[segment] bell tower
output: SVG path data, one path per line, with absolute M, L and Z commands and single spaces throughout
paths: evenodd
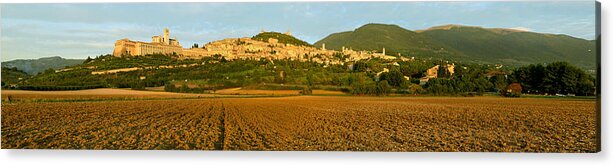
M 164 43 L 165 45 L 169 45 L 170 43 L 170 33 L 168 28 L 165 28 L 164 31 L 164 39 L 163 37 Z
M 384 47 L 382 50 L 382 55 L 386 55 L 386 49 Z

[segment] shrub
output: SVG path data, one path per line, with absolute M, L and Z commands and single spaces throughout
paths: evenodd
M 311 95 L 312 93 L 312 88 L 308 86 L 307 87 L 303 87 L 305 88 L 299 93 L 302 95 Z
M 387 95 L 392 92 L 390 91 L 392 90 L 390 85 L 385 81 L 381 81 L 377 83 L 359 84 L 357 84 L 353 85 L 350 91 L 351 94 L 356 95 L 372 95 L 383 96 Z
M 520 97 L 522 92 L 522 86 L 518 83 L 513 83 L 509 85 L 508 85 L 502 93 L 503 96 L 508 97 Z

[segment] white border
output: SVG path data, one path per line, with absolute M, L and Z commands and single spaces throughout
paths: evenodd
M 64 166 L 73 165 L 145 165 L 149 166 L 162 165 L 262 165 L 380 165 L 470 165 L 474 166 L 483 165 L 507 165 L 511 166 L 526 165 L 554 165 L 558 166 L 575 165 L 614 165 L 614 160 L 612 154 L 612 148 L 608 141 L 612 138 L 611 133 L 606 129 L 614 129 L 610 120 L 614 120 L 613 115 L 609 110 L 614 110 L 612 105 L 613 101 L 611 95 L 614 89 L 607 86 L 612 84 L 612 73 L 614 73 L 614 66 L 605 64 L 614 64 L 614 59 L 607 56 L 614 45 L 608 41 L 612 36 L 606 32 L 612 19 L 609 6 L 614 5 L 612 1 L 602 0 L 602 74 L 602 96 L 602 151 L 598 153 L 575 154 L 537 153 L 409 153 L 385 152 L 263 152 L 243 151 L 227 152 L 205 151 L 114 151 L 72 150 L 0 150 L 0 165 L 60 165 Z M 6 0 L 1 3 L 48 3 L 52 1 L 36 0 Z M 233 2 L 242 2 L 283 1 L 278 0 L 233 0 Z M 107 2 L 127 2 L 120 0 L 108 0 L 104 1 L 86 1 L 86 3 Z M 60 2 L 65 3 L 72 2 L 81 3 L 85 1 L 73 0 L 53 1 L 55 3 Z M 132 0 L 131 2 L 169 2 L 159 0 L 139 1 Z M 183 2 L 199 2 L 194 0 L 179 0 Z M 283 0 L 284 1 L 306 1 L 304 0 Z M 208 0 L 218 2 L 224 0 Z M 385 0 L 389 1 L 399 1 L 397 0 Z

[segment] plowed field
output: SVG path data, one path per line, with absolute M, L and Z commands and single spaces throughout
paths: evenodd
M 481 151 L 516 152 L 594 152 L 597 148 L 596 112 L 594 100 L 571 100 L 485 97 L 390 97 L 384 98 L 368 97 L 299 96 L 294 97 L 260 98 L 222 98 L 83 102 L 42 102 L 2 103 L 2 148 L 71 149 L 182 149 L 205 150 L 284 150 L 381 151 Z

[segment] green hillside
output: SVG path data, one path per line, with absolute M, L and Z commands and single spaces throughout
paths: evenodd
M 485 28 L 455 25 L 440 26 L 414 32 L 395 25 L 373 24 L 367 24 L 353 31 L 334 33 L 315 43 L 317 47 L 325 42 L 327 48 L 338 50 L 343 46 L 352 48 L 356 50 L 380 50 L 385 47 L 388 55 L 400 53 L 404 56 L 411 56 L 451 60 L 470 63 L 501 64 L 515 66 L 539 63 L 547 63 L 557 61 L 565 61 L 585 69 L 596 69 L 595 42 L 563 35 L 544 34 L 507 29 L 489 29 Z
M 420 32 L 423 34 L 443 44 L 452 49 L 458 50 L 467 56 L 473 59 L 489 63 L 499 63 L 518 66 L 534 63 L 547 63 L 557 61 L 564 61 L 572 63 L 583 68 L 595 68 L 596 58 L 595 51 L 595 43 L 592 41 L 576 38 L 565 35 L 544 34 L 506 29 L 489 29 L 477 27 L 461 26 L 442 26 L 444 27 L 434 28 Z
M 323 44 L 325 44 L 327 49 L 339 50 L 343 47 L 350 48 L 354 50 L 375 50 L 379 52 L 385 47 L 388 55 L 396 55 L 398 52 L 405 56 L 448 56 L 459 55 L 456 51 L 446 49 L 440 44 L 422 35 L 412 31 L 404 29 L 396 25 L 376 24 L 367 24 L 352 31 L 337 33 L 332 34 L 314 44 L 315 46 L 319 47 Z
M 271 38 L 277 39 L 279 43 L 290 44 L 300 46 L 311 46 L 311 44 L 296 38 L 292 36 L 276 32 L 262 32 L 257 35 L 252 37 L 253 40 L 257 40 L 261 41 L 268 42 L 268 39 Z
M 31 75 L 34 75 L 38 73 L 46 70 L 50 68 L 57 70 L 57 69 L 61 69 L 67 66 L 71 66 L 83 63 L 84 59 L 65 59 L 56 55 L 55 57 L 48 57 L 36 59 L 22 59 L 3 62 L 1 64 L 2 67 L 10 68 L 14 67 Z
M 28 74 L 16 68 L 10 68 L 2 67 L 1 72 L 1 79 L 2 85 L 14 84 L 26 79 L 30 77 Z
M 386 95 L 391 93 L 404 94 L 451 95 L 473 96 L 489 92 L 494 93 L 501 92 L 509 83 L 520 82 L 524 88 L 538 94 L 573 93 L 579 95 L 594 95 L 594 77 L 568 63 L 558 62 L 545 65 L 538 64 L 519 68 L 506 67 L 498 68 L 492 65 L 456 63 L 453 74 L 441 67 L 437 74 L 437 78 L 431 79 L 425 84 L 421 84 L 421 78 L 426 76 L 426 70 L 436 65 L 448 65 L 446 61 L 423 59 L 412 61 L 404 61 L 400 59 L 387 59 L 375 58 L 344 64 L 323 64 L 315 62 L 284 59 L 268 60 L 264 58 L 226 61 L 219 57 L 207 57 L 200 59 L 179 59 L 179 57 L 157 54 L 134 57 L 115 57 L 111 55 L 99 56 L 86 63 L 74 66 L 69 70 L 58 72 L 50 70 L 32 77 L 23 78 L 15 85 L 7 88 L 26 90 L 74 90 L 106 87 L 111 88 L 128 88 L 144 90 L 148 87 L 159 87 L 164 86 L 164 90 L 170 92 L 199 93 L 214 93 L 219 89 L 236 88 L 267 90 L 302 90 L 306 95 L 313 89 L 342 91 L 354 95 Z M 95 74 L 91 72 L 104 70 L 136 67 L 140 69 L 109 74 Z M 177 65 L 171 68 L 151 67 L 160 65 Z M 7 84 L 4 77 L 8 75 L 3 68 L 3 84 Z M 6 69 L 9 71 L 17 69 Z

